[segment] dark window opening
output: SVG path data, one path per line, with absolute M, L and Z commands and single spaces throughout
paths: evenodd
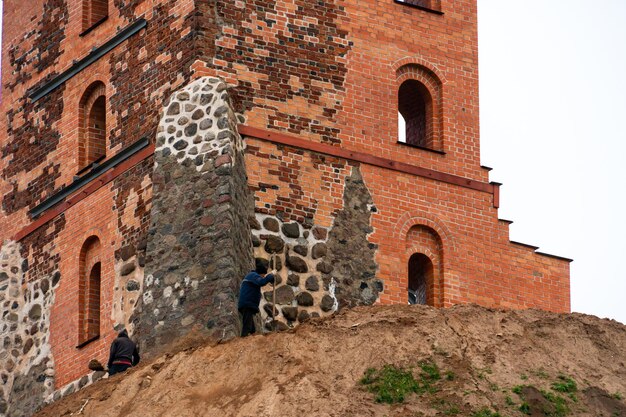
M 80 102 L 79 115 L 78 167 L 78 172 L 84 172 L 86 167 L 93 166 L 94 162 L 103 160 L 106 156 L 107 135 L 106 104 L 106 87 L 102 82 L 98 81 L 91 85 L 85 92 Z
M 101 263 L 99 262 L 92 267 L 87 283 L 86 294 L 85 319 L 83 325 L 84 336 L 85 340 L 90 340 L 100 335 L 100 299 L 101 277 Z
M 97 236 L 91 236 L 84 243 L 79 256 L 79 277 L 78 300 L 78 342 L 77 347 L 81 348 L 93 341 L 98 339 L 100 335 L 101 290 L 101 278 L 102 270 L 99 255 L 101 247 L 100 241 Z
M 433 294 L 429 294 L 429 288 L 433 280 L 433 265 L 431 260 L 426 255 L 417 253 L 412 255 L 409 261 L 408 297 L 408 303 L 412 305 L 415 304 L 420 304 L 425 305 L 429 303 L 429 298 Z
M 400 85 L 398 96 L 399 126 L 399 140 L 408 144 L 428 148 L 432 148 L 433 137 L 432 126 L 432 98 L 427 88 L 421 82 L 414 80 L 407 80 Z

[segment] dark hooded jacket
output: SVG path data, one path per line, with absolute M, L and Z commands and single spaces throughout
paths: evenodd
M 139 363 L 140 359 L 139 353 L 136 344 L 129 338 L 126 330 L 122 330 L 118 335 L 118 337 L 111 343 L 110 354 L 108 364 L 109 369 L 116 362 L 126 362 L 131 364 L 134 366 Z
M 264 277 L 255 271 L 250 271 L 245 277 L 241 284 L 239 296 L 238 309 L 249 308 L 259 312 L 259 305 L 261 297 L 261 287 L 268 283 L 273 282 L 275 278 L 272 274 L 268 274 Z

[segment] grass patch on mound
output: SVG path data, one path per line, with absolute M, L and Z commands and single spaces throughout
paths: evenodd
M 386 403 L 391 404 L 403 402 L 407 395 L 412 393 L 419 394 L 437 392 L 438 388 L 434 384 L 441 379 L 441 374 L 436 364 L 432 362 L 426 361 L 419 364 L 420 371 L 418 379 L 414 378 L 413 369 L 407 369 L 391 365 L 385 365 L 380 369 L 372 368 L 368 368 L 361 379 L 359 384 L 364 385 L 367 390 L 375 395 L 375 401 L 381 403 Z
M 446 416 L 456 416 L 461 414 L 461 410 L 458 405 L 445 399 L 436 399 L 432 401 L 431 405 L 440 413 L 437 414 L 442 414 Z
M 539 411 L 543 416 L 550 417 L 564 417 L 571 413 L 568 400 L 562 394 L 566 395 L 575 404 L 578 400 L 575 394 L 577 391 L 577 383 L 572 379 L 564 375 L 559 375 L 558 379 L 550 385 L 551 391 L 538 389 L 531 385 L 519 385 L 512 388 L 512 392 L 518 395 L 522 401 L 518 409 L 522 413 L 529 415 L 533 414 L 533 411 Z M 526 396 L 531 395 L 532 399 Z
M 551 386 L 552 389 L 557 392 L 566 394 L 574 402 L 578 402 L 578 399 L 576 395 L 577 389 L 577 385 L 575 381 L 571 378 L 564 375 L 559 375 L 558 380 L 554 382 Z
M 378 370 L 374 368 L 367 369 L 360 383 L 366 386 L 368 390 L 376 395 L 375 400 L 377 402 L 389 403 L 390 404 L 403 402 L 406 395 L 419 391 L 419 385 L 410 370 L 404 370 L 391 365 L 385 365 L 382 369 Z
M 525 414 L 529 415 L 531 414 L 530 405 L 526 402 L 524 401 L 519 407 L 519 411 Z
M 552 409 L 544 409 L 544 415 L 551 417 L 563 417 L 569 414 L 569 408 L 566 399 L 562 397 L 551 392 L 541 391 L 545 399 L 549 401 L 552 405 Z
M 555 391 L 563 393 L 575 393 L 577 390 L 577 385 L 575 381 L 569 377 L 563 375 L 559 375 L 558 380 L 554 382 L 550 387 Z
M 483 408 L 483 409 L 476 411 L 471 414 L 471 417 L 501 417 L 501 415 L 497 412 L 495 412 L 487 408 Z
M 525 386 L 523 385 L 518 385 L 512 388 L 512 390 L 513 393 L 520 395 L 522 394 L 522 391 Z

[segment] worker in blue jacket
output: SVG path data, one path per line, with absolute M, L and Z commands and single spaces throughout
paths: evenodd
M 259 305 L 261 298 L 261 288 L 269 283 L 274 283 L 275 278 L 274 275 L 275 271 L 269 274 L 267 272 L 267 262 L 258 258 L 255 261 L 255 269 L 247 274 L 242 281 L 239 294 L 238 310 L 242 315 L 242 331 L 241 336 L 244 337 L 255 332 L 254 316 L 259 312 Z

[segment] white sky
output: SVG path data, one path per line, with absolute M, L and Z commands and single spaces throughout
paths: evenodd
M 541 247 L 540 251 L 576 259 L 571 265 L 572 310 L 616 319 L 626 324 L 626 274 L 622 263 L 626 258 L 626 135 L 626 0 L 550 0 L 531 3 L 508 0 L 479 0 L 479 39 L 482 164 L 493 167 L 491 179 L 502 183 L 500 217 L 516 222 L 511 226 L 511 239 Z
M 500 218 L 513 220 L 510 239 L 539 246 L 541 251 L 575 259 L 571 266 L 572 310 L 616 319 L 626 324 L 626 275 L 623 263 L 626 255 L 626 128 L 626 0 L 550 0 L 531 3 L 507 0 L 478 0 L 482 163 L 493 168 L 491 179 L 502 183 Z

